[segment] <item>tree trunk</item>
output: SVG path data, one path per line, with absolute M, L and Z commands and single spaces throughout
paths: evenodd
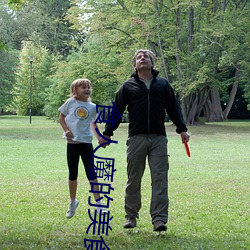
M 212 86 L 214 87 L 211 87 L 209 98 L 207 98 L 207 101 L 205 105 L 204 111 L 207 118 L 209 122 L 214 122 L 223 121 L 223 114 L 220 100 L 220 96 L 219 91 L 217 86 Z M 223 39 L 220 37 L 214 36 L 216 37 L 212 37 L 213 43 L 218 45 L 214 47 L 212 51 L 212 59 L 211 63 L 213 64 L 214 72 L 214 76 L 215 80 L 217 78 L 219 61 L 222 51 Z M 222 1 L 220 5 L 218 0 L 214 0 L 213 2 L 213 6 L 212 11 L 213 12 L 215 17 L 217 16 L 219 23 L 223 24 L 224 20 L 224 16 L 223 14 L 225 11 L 226 5 L 226 1 Z M 220 6 L 220 11 L 219 9 Z
M 208 85 L 203 86 L 200 90 L 199 95 L 199 100 L 198 107 L 196 112 L 195 121 L 198 122 L 198 118 L 199 119 L 204 106 L 207 100 L 210 93 L 210 90 Z
M 194 125 L 195 123 L 195 118 L 198 107 L 198 92 L 196 92 L 192 94 L 189 98 L 189 102 L 191 105 L 191 107 L 188 113 L 187 122 L 186 120 L 187 125 Z
M 237 92 L 240 76 L 240 66 L 236 66 L 235 76 L 235 80 L 233 84 L 232 89 L 230 93 L 229 100 L 224 111 L 223 110 L 223 115 L 224 119 L 227 119 L 229 113 L 231 109 Z
M 188 16 L 189 14 L 188 30 L 188 52 L 189 54 L 193 52 L 193 43 L 194 27 L 194 10 L 192 5 L 190 5 L 189 7 Z
M 205 115 L 207 118 L 209 122 L 216 122 L 223 121 L 223 115 L 220 101 L 220 97 L 219 92 L 217 87 L 216 86 L 211 89 L 209 98 L 208 98 L 206 103 L 205 106 Z
M 199 123 L 199 119 L 202 111 L 206 102 L 210 92 L 207 84 L 197 91 L 189 96 L 190 97 L 185 98 L 185 106 L 190 108 L 188 111 L 188 116 L 186 121 L 187 125 L 194 125 Z
M 169 81 L 169 77 L 167 68 L 167 64 L 164 58 L 164 55 L 162 43 L 163 43 L 161 37 L 162 32 L 161 31 L 160 24 L 161 20 L 160 15 L 158 3 L 158 1 L 154 1 L 156 2 L 154 4 L 156 13 L 157 21 L 157 29 L 158 41 L 158 45 L 160 50 L 160 54 L 162 61 L 163 68 L 166 79 Z
M 181 65 L 180 53 L 181 49 L 181 22 L 180 18 L 181 16 L 181 12 L 179 2 L 179 0 L 177 4 L 176 15 L 176 57 L 175 55 L 176 59 L 177 73 L 178 71 L 177 77 L 180 82 L 183 77 L 183 75 Z M 181 96 L 183 95 L 181 92 Z M 184 87 L 183 85 L 182 87 Z

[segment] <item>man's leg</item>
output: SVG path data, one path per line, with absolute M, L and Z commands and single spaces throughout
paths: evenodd
M 138 136 L 133 136 L 127 140 L 127 172 L 128 178 L 125 193 L 125 206 L 126 218 L 136 218 L 140 217 L 138 213 L 141 207 L 141 180 L 145 169 L 145 165 L 147 153 L 147 136 L 140 135 Z
M 169 204 L 168 197 L 168 171 L 169 167 L 167 149 L 167 137 L 159 135 L 151 135 L 151 141 L 149 155 L 148 160 L 149 158 L 149 165 L 151 173 L 152 187 L 152 195 L 151 200 L 150 213 L 152 218 L 152 222 L 160 221 L 165 224 L 168 219 L 168 208 Z

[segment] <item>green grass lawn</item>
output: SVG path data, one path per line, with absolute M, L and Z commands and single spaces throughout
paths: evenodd
M 124 190 L 126 182 L 126 153 L 127 124 L 121 124 L 113 138 L 119 144 L 112 144 L 105 149 L 99 149 L 95 154 L 102 157 L 115 158 L 115 166 L 116 170 L 112 186 L 114 190 L 110 196 L 113 200 L 109 210 L 113 218 L 110 223 L 111 229 L 107 235 L 102 235 L 109 249 L 145 250 L 211 249 L 250 249 L 249 233 L 250 229 L 249 219 L 250 159 L 250 121 L 230 121 L 222 123 L 211 123 L 201 126 L 194 126 L 189 128 L 191 139 L 189 144 L 191 152 L 191 158 L 187 157 L 179 136 L 175 132 L 175 127 L 166 123 L 169 145 L 170 164 L 169 177 L 169 193 L 170 203 L 168 231 L 160 234 L 153 232 L 149 211 L 151 190 L 150 175 L 147 167 L 143 180 L 142 191 L 142 200 L 143 204 L 138 222 L 138 226 L 134 229 L 123 229 L 124 217 Z M 86 231 L 91 222 L 88 213 L 89 186 L 82 165 L 80 166 L 78 196 L 80 203 L 75 216 L 69 220 L 65 217 L 68 204 L 67 168 L 65 152 L 66 143 L 62 138 L 62 130 L 59 124 L 53 122 L 43 117 L 32 117 L 32 124 L 29 124 L 29 117 L 0 116 L 0 249 L 84 249 L 84 239 L 101 239 L 98 235 Z M 94 138 L 94 148 L 98 144 Z M 103 123 L 100 127 L 103 131 Z

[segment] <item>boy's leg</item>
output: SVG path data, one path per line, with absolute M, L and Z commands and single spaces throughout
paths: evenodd
M 74 200 L 76 199 L 77 185 L 77 180 L 69 180 L 68 182 L 69 186 L 70 200 Z
M 94 185 L 99 183 L 95 172 L 94 164 L 93 149 L 93 145 L 89 143 L 85 143 L 84 146 L 84 150 L 82 151 L 81 158 L 85 169 L 86 177 L 88 178 L 91 189 L 94 191 L 93 194 L 95 201 L 99 199 L 100 197 L 99 189 L 99 185 Z
M 94 185 L 99 183 L 98 182 L 94 169 L 93 145 L 90 143 L 85 143 L 81 145 L 83 146 L 83 147 L 81 151 L 81 157 L 85 170 L 86 175 L 89 181 L 90 186 L 92 191 L 93 191 L 93 195 L 96 203 L 96 205 L 102 205 L 102 203 L 100 199 L 99 201 L 100 196 L 99 189 L 99 185 Z M 98 213 L 104 213 L 106 212 L 105 208 L 100 206 L 96 206 Z
M 69 144 L 68 142 L 67 147 L 67 159 L 69 174 L 69 184 L 68 182 L 69 187 L 70 199 L 72 200 L 76 199 L 77 185 L 78 170 L 79 158 L 78 148 L 78 144 Z
M 93 190 L 93 194 L 96 204 L 95 204 L 96 209 L 99 214 L 102 212 L 102 213 L 106 213 L 107 212 L 105 206 L 108 206 L 102 204 L 102 200 L 100 199 L 100 195 L 98 181 L 97 179 L 93 180 L 89 180 L 89 182 L 92 192 Z
M 76 144 L 67 144 L 67 158 L 69 174 L 69 178 L 68 183 L 69 187 L 70 201 L 68 209 L 66 213 L 66 217 L 69 219 L 73 217 L 75 213 L 75 211 L 79 203 L 77 199 L 76 198 L 77 186 L 78 168 L 79 160 L 78 145 Z
M 99 199 L 100 198 L 99 187 L 100 186 L 94 184 L 98 184 L 98 180 L 96 179 L 94 180 L 89 180 L 89 183 L 92 190 L 94 191 L 93 194 L 95 201 Z

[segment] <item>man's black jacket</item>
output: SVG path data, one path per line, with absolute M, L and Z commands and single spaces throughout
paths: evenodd
M 158 71 L 152 69 L 153 79 L 149 90 L 147 88 L 143 81 L 140 80 L 136 72 L 132 76 L 129 80 L 124 83 L 116 94 L 115 103 L 116 107 L 122 115 L 126 107 L 129 114 L 129 137 L 140 134 L 151 134 L 166 135 L 165 128 L 165 111 L 171 120 L 177 127 L 176 132 L 180 133 L 188 130 L 187 129 L 183 119 L 180 106 L 175 96 L 173 89 L 166 79 L 158 76 Z M 113 136 L 113 131 L 115 131 L 121 122 L 121 118 L 114 124 L 113 128 L 111 123 L 107 123 L 105 127 L 104 135 Z

